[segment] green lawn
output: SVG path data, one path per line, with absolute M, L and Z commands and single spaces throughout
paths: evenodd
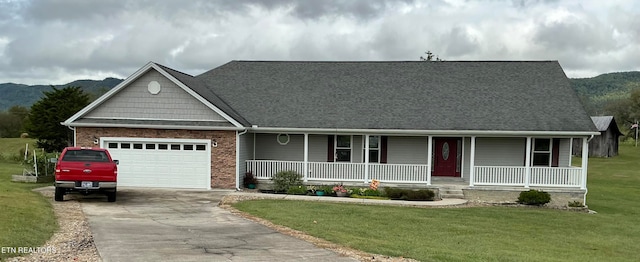
M 8 156 L 14 154 L 19 154 L 19 149 L 24 147 L 26 142 L 33 144 L 33 139 L 12 139 L 2 138 L 0 141 L 0 153 L 4 157 L 0 157 L 0 247 L 35 247 L 43 245 L 52 235 L 57 228 L 57 223 L 49 200 L 44 198 L 41 194 L 31 191 L 32 189 L 51 184 L 35 184 L 17 183 L 11 182 L 11 174 L 22 174 L 22 166 L 12 160 Z M 0 252 L 0 261 L 18 254 L 4 253 Z
M 637 261 L 640 256 L 637 244 L 640 240 L 640 149 L 627 144 L 620 147 L 620 156 L 607 159 L 590 159 L 587 202 L 590 208 L 599 214 L 590 214 L 548 209 L 501 207 L 447 208 L 415 208 L 380 206 L 368 206 L 327 203 L 266 200 L 246 201 L 233 205 L 238 209 L 288 227 L 293 228 L 330 241 L 369 252 L 393 256 L 403 256 L 425 261 Z M 573 161 L 579 163 L 579 157 Z

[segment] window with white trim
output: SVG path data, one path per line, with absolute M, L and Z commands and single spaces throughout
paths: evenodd
M 336 135 L 335 138 L 335 161 L 338 162 L 351 162 L 351 143 L 352 137 L 349 135 Z
M 551 162 L 552 158 L 551 154 L 552 150 L 551 139 L 545 138 L 535 138 L 534 141 L 532 156 L 532 166 L 551 166 Z
M 369 163 L 379 163 L 380 161 L 380 140 L 381 142 L 380 136 L 369 136 Z M 363 151 L 363 159 L 366 153 L 366 148 L 364 148 Z M 364 135 L 363 140 L 366 139 L 366 135 L 365 137 Z M 364 163 L 364 158 L 363 161 Z

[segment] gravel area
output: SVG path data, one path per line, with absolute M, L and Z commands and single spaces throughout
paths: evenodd
M 26 256 L 10 258 L 6 261 L 102 261 L 93 240 L 92 234 L 85 216 L 78 201 L 73 200 L 74 196 L 70 195 L 65 196 L 66 199 L 70 199 L 70 201 L 57 202 L 53 201 L 53 191 L 47 188 L 37 190 L 50 200 L 58 221 L 59 228 L 49 240 L 40 248 L 38 253 L 32 253 Z

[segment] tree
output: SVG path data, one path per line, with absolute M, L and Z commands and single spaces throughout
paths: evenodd
M 21 106 L 13 106 L 6 112 L 0 112 L 0 137 L 19 137 L 24 130 L 24 123 L 27 116 L 29 112 L 29 109 Z
M 443 61 L 438 56 L 433 54 L 431 51 L 428 51 L 424 53 L 427 55 L 426 57 L 420 56 L 420 60 L 423 61 Z M 433 60 L 434 58 L 435 56 L 435 60 Z
M 87 105 L 89 102 L 89 95 L 83 92 L 82 87 L 74 87 L 70 86 L 60 89 L 51 86 L 53 90 L 44 92 L 44 97 L 40 100 L 34 103 L 29 114 L 26 126 L 31 137 L 37 138 L 37 146 L 43 148 L 48 152 L 61 151 L 64 147 L 72 144 L 73 138 L 73 132 L 67 127 L 60 124 Z
M 631 91 L 630 96 L 624 99 L 620 99 L 610 102 L 606 107 L 605 111 L 615 117 L 620 129 L 622 132 L 629 131 L 632 124 L 636 123 L 636 121 L 640 121 L 640 88 Z

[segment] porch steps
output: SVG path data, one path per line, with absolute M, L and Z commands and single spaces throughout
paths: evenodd
M 462 188 L 466 186 L 456 185 L 440 185 L 439 187 L 440 197 L 443 199 L 463 199 L 465 198 L 462 190 Z

